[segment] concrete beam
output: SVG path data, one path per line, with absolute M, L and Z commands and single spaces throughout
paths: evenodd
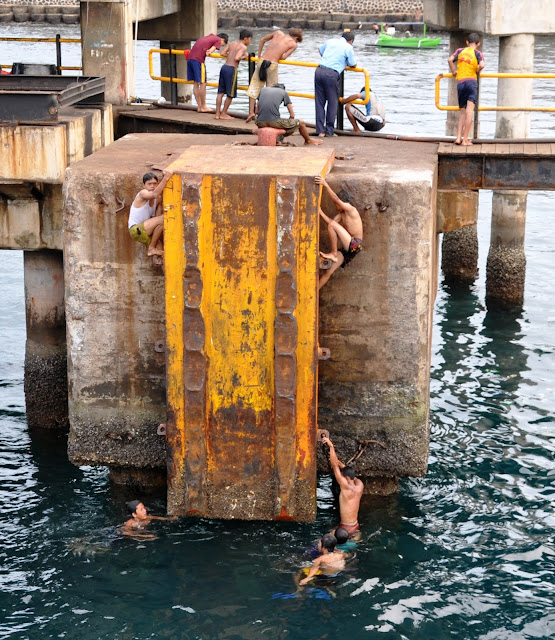
M 438 27 L 451 31 L 455 31 L 459 30 L 459 0 L 423 0 L 423 19 L 429 26 Z
M 553 0 L 537 0 L 525 2 L 521 0 L 460 0 L 459 18 L 460 28 L 470 31 L 476 31 L 482 34 L 501 36 L 517 34 L 548 34 L 555 33 L 555 14 Z
M 83 109 L 72 107 L 65 108 L 59 113 L 59 123 L 47 126 L 39 125 L 21 125 L 13 127 L 0 127 L 0 148 L 9 150 L 0 154 L 0 176 L 4 179 L 20 182 L 63 183 L 66 168 L 73 162 L 81 159 L 113 141 L 113 128 L 111 114 L 111 105 L 102 105 L 101 107 Z
M 494 155 L 475 154 L 467 156 L 439 156 L 438 188 L 444 190 L 474 190 L 479 189 L 512 190 L 524 189 L 529 190 L 552 190 L 555 183 L 555 156 L 521 155 L 515 151 L 514 155 Z M 526 145 L 517 145 L 521 147 Z
M 424 20 L 431 25 L 449 30 L 463 30 L 467 33 L 473 31 L 487 35 L 501 36 L 525 33 L 532 34 L 548 34 L 555 33 L 555 13 L 552 0 L 535 0 L 531 2 L 524 2 L 520 0 L 423 0 L 423 10 Z
M 156 40 L 168 42 L 173 40 L 180 41 L 192 41 L 211 33 L 216 33 L 217 27 L 217 0 L 180 0 L 180 6 L 176 14 L 139 23 L 138 35 L 139 39 Z
M 468 226 L 477 224 L 478 210 L 478 191 L 452 191 L 438 190 L 437 211 L 437 233 L 447 233 Z

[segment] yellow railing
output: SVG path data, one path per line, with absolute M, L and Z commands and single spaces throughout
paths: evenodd
M 80 43 L 81 39 L 67 38 L 32 38 L 10 37 L 0 37 L 0 42 L 26 42 L 49 43 Z M 65 71 L 70 70 L 81 71 L 83 67 L 71 66 L 60 66 L 60 70 Z M 13 65 L 0 64 L 0 69 L 11 69 Z
M 193 84 L 193 82 L 180 78 L 171 78 L 167 76 L 155 76 L 153 68 L 153 54 L 157 53 L 164 55 L 174 54 L 175 55 L 185 55 L 185 50 L 171 49 L 160 49 L 154 48 L 149 51 L 149 73 L 151 79 L 163 82 L 171 82 L 179 84 Z M 364 84 L 365 88 L 365 100 L 358 100 L 354 103 L 366 105 L 369 101 L 370 85 L 370 76 L 369 71 L 363 68 L 355 67 L 351 68 L 347 66 L 346 71 L 350 72 L 363 73 L 365 78 Z M 306 67 L 319 67 L 317 63 L 287 60 L 280 60 L 278 64 Z M 291 91 L 286 92 L 291 96 L 310 99 L 314 99 L 315 95 L 311 93 Z M 207 86 L 218 88 L 218 83 L 210 82 L 206 82 Z M 237 89 L 246 91 L 248 86 L 238 84 Z M 210 54 L 210 57 L 217 58 L 226 58 L 219 54 Z M 256 62 L 260 59 L 253 55 L 249 60 Z
M 538 112 L 555 112 L 555 107 L 510 106 L 484 106 L 478 105 L 478 111 L 515 111 Z M 487 78 L 505 78 L 528 79 L 555 79 L 555 74 L 537 74 L 487 73 L 480 73 L 480 79 Z M 459 111 L 459 106 L 449 106 L 440 104 L 440 81 L 444 78 L 453 78 L 453 73 L 444 73 L 437 76 L 435 80 L 435 105 L 437 109 L 445 111 Z

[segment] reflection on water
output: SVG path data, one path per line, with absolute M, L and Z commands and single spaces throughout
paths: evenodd
M 353 638 L 510 640 L 555 637 L 554 414 L 553 410 L 555 301 L 552 293 L 554 230 L 546 221 L 554 206 L 554 194 L 529 194 L 526 245 L 528 268 L 524 309 L 518 316 L 485 312 L 483 275 L 470 289 L 454 290 L 440 284 L 434 329 L 431 398 L 432 437 L 429 474 L 425 478 L 404 480 L 398 496 L 365 498 L 361 513 L 363 539 L 349 568 L 327 588 L 314 586 L 297 594 L 292 575 L 307 562 L 303 551 L 337 521 L 328 477 L 319 480 L 317 522 L 311 525 L 187 520 L 151 523 L 156 541 L 121 539 L 115 530 L 126 518 L 125 501 L 138 496 L 110 484 L 105 469 L 74 467 L 67 462 L 64 437 L 42 432 L 29 433 L 25 422 L 23 392 L 24 321 L 22 256 L 16 252 L 0 252 L 0 273 L 4 289 L 0 313 L 0 444 L 0 638 L 39 640 L 46 638 L 142 640 L 147 638 L 224 639 L 320 639 L 342 635 Z M 443 118 L 432 109 L 423 81 L 443 70 L 444 52 L 383 53 L 356 38 L 372 69 L 374 81 L 390 110 L 395 127 L 443 134 Z M 481 274 L 485 274 L 491 195 L 481 197 L 479 230 Z M 141 496 L 154 514 L 164 513 L 164 494 Z M 540 38 L 538 71 L 552 63 L 553 53 Z M 309 34 L 301 46 L 304 57 L 324 34 Z M 496 66 L 493 42 L 485 41 L 487 63 Z M 550 131 L 553 120 L 547 115 L 539 119 L 538 130 Z

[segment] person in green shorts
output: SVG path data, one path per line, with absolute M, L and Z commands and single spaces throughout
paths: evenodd
M 160 182 L 157 177 L 152 171 L 143 175 L 143 188 L 136 196 L 130 208 L 128 223 L 129 232 L 132 238 L 148 246 L 147 256 L 164 255 L 161 246 L 161 239 L 163 231 L 162 192 L 172 173 L 167 170 L 163 170 L 163 177 Z

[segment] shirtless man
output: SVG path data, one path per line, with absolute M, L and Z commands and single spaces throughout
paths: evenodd
M 347 466 L 338 459 L 333 443 L 329 438 L 324 436 L 321 441 L 329 446 L 329 460 L 336 479 L 340 487 L 339 505 L 341 522 L 339 526 L 347 530 L 350 536 L 351 536 L 359 530 L 358 515 L 359 506 L 363 491 L 364 485 L 362 481 L 355 477 L 355 472 L 353 467 Z
M 319 283 L 320 290 L 340 266 L 344 268 L 362 249 L 363 229 L 362 221 L 358 210 L 346 200 L 342 200 L 339 196 L 335 194 L 323 177 L 315 176 L 315 182 L 326 189 L 338 212 L 332 221 L 320 208 L 319 213 L 328 226 L 328 233 L 331 252 L 327 253 L 320 252 L 321 258 L 332 260 L 332 266 L 320 276 Z M 342 197 L 347 198 L 347 193 Z
M 140 533 L 141 530 L 153 520 L 175 520 L 177 516 L 171 516 L 165 517 L 148 515 L 147 511 L 143 503 L 137 499 L 126 503 L 132 517 L 124 523 L 120 529 L 121 533 L 124 535 L 141 538 L 151 539 L 155 537 L 153 533 Z
M 242 29 L 239 35 L 239 40 L 232 42 L 223 50 L 227 52 L 227 59 L 220 71 L 218 91 L 216 103 L 215 119 L 234 119 L 227 113 L 232 101 L 237 95 L 237 78 L 239 61 L 248 58 L 247 49 L 252 39 L 252 32 L 247 29 Z M 224 92 L 227 95 L 223 109 L 221 107 Z
M 130 208 L 128 223 L 129 232 L 132 238 L 148 246 L 147 256 L 163 255 L 163 251 L 159 244 L 163 231 L 163 216 L 161 195 L 165 186 L 172 174 L 169 170 L 163 170 L 163 177 L 160 183 L 156 174 L 149 172 L 143 175 L 143 188 L 136 196 Z
M 323 536 L 318 543 L 318 550 L 322 555 L 316 558 L 312 566 L 305 577 L 298 582 L 300 586 L 307 584 L 313 577 L 319 574 L 330 576 L 334 575 L 345 568 L 346 553 L 335 549 L 337 541 L 334 535 L 328 533 Z
M 258 55 L 259 61 L 250 82 L 247 93 L 249 97 L 249 114 L 246 121 L 249 122 L 255 118 L 255 102 L 260 92 L 261 88 L 265 85 L 271 87 L 278 83 L 278 61 L 287 59 L 296 49 L 298 45 L 303 39 L 303 34 L 301 29 L 290 29 L 288 36 L 282 30 L 277 30 L 272 33 L 265 36 L 260 40 L 258 51 Z M 269 43 L 262 59 L 262 51 L 264 46 L 268 41 Z M 260 72 L 262 68 L 263 77 L 261 79 Z

